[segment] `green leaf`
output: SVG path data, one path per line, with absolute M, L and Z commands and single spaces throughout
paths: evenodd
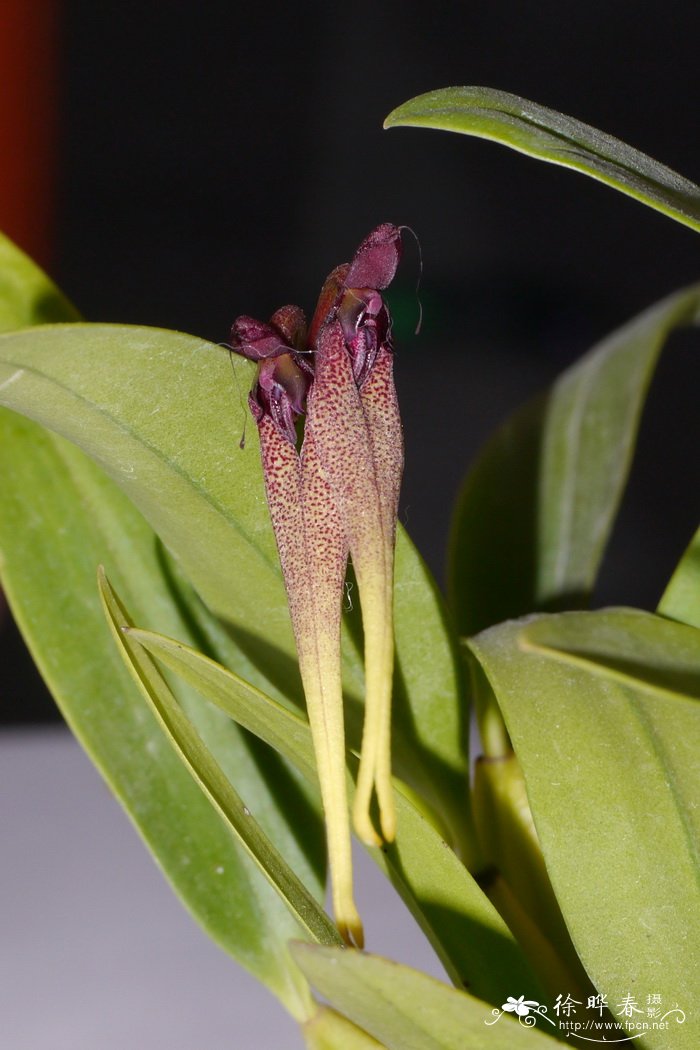
M 700 631 L 694 627 L 671 622 L 654 615 L 634 609 L 614 608 L 603 612 L 571 614 L 552 620 L 539 620 L 521 632 L 521 646 L 573 665 L 579 666 L 608 680 L 665 697 L 700 700 Z
M 194 337 L 156 329 L 103 325 L 50 326 L 0 337 L 0 403 L 31 417 L 82 447 L 132 499 L 209 607 L 228 622 L 238 646 L 231 668 L 278 699 L 303 702 L 284 589 L 264 495 L 256 428 L 248 426 L 246 449 L 237 448 L 247 411 L 240 403 L 227 351 Z M 404 535 L 398 542 L 396 595 L 397 683 L 395 762 L 398 773 L 438 803 L 456 835 L 460 826 L 466 770 L 464 725 L 469 721 L 460 707 L 460 680 L 453 645 L 438 596 L 427 571 Z M 361 640 L 348 630 L 344 646 L 344 678 L 352 742 L 360 744 L 363 683 Z M 239 358 L 234 363 L 239 390 L 250 386 L 252 367 Z M 417 621 L 423 636 L 417 641 Z
M 579 628 L 596 654 L 620 643 L 629 652 L 635 617 L 605 612 L 570 614 L 502 625 L 484 632 L 469 643 L 496 694 L 525 777 L 529 801 L 552 884 L 577 951 L 598 991 L 607 995 L 613 1012 L 626 994 L 660 993 L 666 1007 L 676 1003 L 686 1012 L 694 1009 L 700 967 L 697 950 L 700 928 L 696 802 L 698 795 L 699 710 L 696 703 L 633 684 L 631 677 L 591 672 L 556 653 L 556 659 L 523 649 L 538 632 L 546 633 L 550 645 L 560 630 L 567 644 Z M 697 1034 L 687 1025 L 674 1025 L 673 1045 L 681 1050 L 697 1046 Z M 667 1050 L 669 1034 L 652 1030 L 644 1034 L 645 1046 Z M 636 664 L 649 640 L 648 625 L 640 622 Z M 661 633 L 654 643 L 657 656 L 665 647 Z
M 473 803 L 487 870 L 491 872 L 489 894 L 533 964 L 547 991 L 554 997 L 565 987 L 573 997 L 583 1002 L 594 991 L 574 949 L 549 879 L 529 807 L 524 780 L 517 758 L 512 751 L 497 758 L 482 757 L 476 762 L 473 795 Z
M 482 1050 L 542 1050 L 556 1045 L 549 1036 L 533 1028 L 520 1027 L 510 1016 L 502 1015 L 496 1023 L 487 1005 L 424 974 L 380 957 L 354 951 L 339 951 L 297 943 L 292 946 L 294 956 L 307 977 L 334 1008 L 344 1014 L 390 1050 Z M 512 991 L 504 978 L 504 990 L 514 995 L 523 994 L 521 987 Z
M 498 913 L 438 832 L 397 785 L 396 800 L 398 827 L 395 843 L 383 850 L 369 849 L 370 855 L 387 874 L 428 937 L 454 982 L 461 986 L 467 985 L 478 996 L 495 1003 L 501 1001 L 503 982 L 535 988 L 535 978 Z M 128 635 L 239 723 L 284 755 L 305 777 L 316 778 L 310 731 L 304 719 L 245 683 L 219 665 L 178 642 L 153 633 L 136 629 Z M 354 779 L 357 769 L 357 760 L 349 756 L 349 770 Z M 353 792 L 349 784 L 350 804 Z
M 47 323 L 79 320 L 78 313 L 40 269 L 6 237 L 0 233 L 0 332 L 10 331 L 32 325 Z
M 173 747 L 193 777 L 213 804 L 305 932 L 320 943 L 328 945 L 340 945 L 341 939 L 330 919 L 286 862 L 262 830 L 253 813 L 244 803 L 185 714 L 153 662 L 138 645 L 134 646 L 124 629 L 134 626 L 101 569 L 97 580 L 104 609 L 118 648 Z
M 700 284 L 666 298 L 611 335 L 560 376 L 547 393 L 524 407 L 489 441 L 465 481 L 456 506 L 451 535 L 449 577 L 451 599 L 461 633 L 468 635 L 500 621 L 535 610 L 583 605 L 593 585 L 628 476 L 646 392 L 663 345 L 674 328 L 697 322 L 700 305 Z
M 156 624 L 191 642 L 209 645 L 227 659 L 225 640 L 205 632 L 197 601 L 177 584 L 154 534 L 120 491 L 77 449 L 13 413 L 0 413 L 0 475 L 4 486 L 0 510 L 0 554 L 3 582 L 14 613 L 36 661 L 71 728 L 134 821 L 179 896 L 213 938 L 277 994 L 297 1018 L 309 1013 L 308 989 L 288 955 L 285 942 L 301 929 L 232 837 L 229 830 L 177 758 L 119 656 L 102 613 L 95 580 L 97 565 L 103 561 L 141 621 Z M 322 899 L 325 862 L 317 798 L 292 771 L 271 759 L 261 771 L 259 745 L 246 739 L 231 721 L 202 702 L 192 691 L 180 686 L 177 695 L 221 765 L 251 803 L 267 833 L 306 883 Z
M 448 830 L 451 843 L 460 851 L 466 864 L 473 863 L 475 850 L 469 799 L 468 739 L 470 715 L 456 633 L 435 580 L 405 531 L 398 527 L 395 561 L 394 627 L 396 646 L 396 667 L 394 679 L 392 746 L 397 774 L 419 793 L 438 814 Z M 358 725 L 354 739 L 360 740 Z
M 304 1025 L 304 1034 L 308 1050 L 382 1050 L 384 1045 L 378 1042 L 347 1019 L 328 1007 L 320 1007 L 315 1016 Z
M 539 159 L 578 171 L 608 185 L 691 228 L 700 231 L 700 188 L 670 169 L 613 137 L 573 118 L 506 92 L 480 87 L 453 87 L 430 92 L 412 99 L 395 109 L 386 119 L 384 127 L 413 126 L 451 131 L 492 140 Z
M 166 546 L 178 554 L 181 565 L 209 606 L 257 635 L 274 636 L 276 647 L 289 655 L 294 652 L 272 535 L 258 506 L 263 499 L 254 431 L 244 452 L 236 451 L 237 436 L 242 432 L 243 416 L 231 379 L 231 369 L 226 352 L 194 337 L 161 330 L 101 325 L 45 327 L 0 338 L 0 393 L 4 404 L 35 419 L 73 441 L 96 460 L 137 505 Z M 244 361 L 235 364 L 242 390 L 249 384 L 250 370 Z M 192 412 L 192 404 L 206 406 L 205 410 Z
M 700 529 L 698 529 L 675 571 L 662 597 L 657 611 L 662 615 L 700 628 Z
M 318 780 L 317 771 L 309 725 L 305 716 L 284 706 L 209 657 L 175 639 L 131 625 L 126 632 L 130 641 L 137 644 L 171 670 L 232 719 L 288 759 L 310 783 Z
M 131 816 L 185 905 L 218 943 L 276 992 L 294 1015 L 302 1020 L 311 1010 L 308 987 L 289 956 L 285 943 L 300 927 L 243 852 L 172 751 L 115 649 L 101 610 L 95 579 L 96 565 L 103 560 L 142 622 L 153 623 L 230 661 L 236 646 L 178 578 L 156 537 L 118 489 L 77 449 L 9 411 L 0 410 L 0 473 L 4 493 L 0 506 L 0 560 L 4 585 L 22 632 L 69 725 Z M 177 696 L 220 761 L 255 804 L 264 827 L 317 896 L 322 899 L 325 853 L 318 799 L 285 763 L 270 756 L 261 773 L 258 744 L 180 684 Z M 3 267 L 0 282 L 0 321 L 7 329 L 43 321 L 71 321 L 77 316 L 43 273 L 8 241 L 1 240 Z

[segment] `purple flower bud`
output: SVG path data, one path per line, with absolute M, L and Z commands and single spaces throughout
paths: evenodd
M 253 318 L 244 315 L 237 318 L 232 326 L 230 338 L 232 351 L 253 361 L 269 360 L 289 352 L 291 348 L 278 330 L 271 325 L 260 322 Z
M 287 306 L 279 309 L 267 324 L 243 314 L 236 319 L 231 328 L 231 347 L 234 352 L 258 363 L 258 373 L 249 397 L 250 410 L 258 424 L 264 414 L 270 417 L 282 436 L 292 444 L 296 444 L 296 419 L 304 412 L 306 397 L 311 379 L 311 368 L 298 351 L 302 351 L 306 333 L 305 314 L 296 306 Z
M 337 319 L 341 323 L 357 386 L 363 385 L 375 364 L 379 347 L 384 344 L 390 349 L 391 319 L 381 293 L 393 279 L 401 256 L 401 229 L 387 222 L 373 230 L 359 246 L 351 262 L 335 269 L 329 276 L 322 290 L 309 334 L 310 344 L 317 350 L 321 327 Z
M 384 223 L 375 228 L 359 246 L 351 263 L 345 279 L 345 287 L 350 288 L 371 288 L 382 290 L 388 287 L 395 275 L 401 256 L 401 232 L 399 228 L 389 223 Z
M 352 288 L 346 290 L 342 296 L 336 314 L 341 326 L 351 360 L 355 381 L 359 388 L 363 385 L 375 364 L 379 347 L 389 342 L 391 327 L 390 315 L 379 291 L 371 288 Z
M 298 366 L 290 353 L 285 353 L 273 359 L 262 360 L 259 365 L 257 378 L 249 397 L 251 411 L 258 424 L 263 415 L 268 415 L 284 438 L 295 446 L 297 438 L 296 431 L 296 419 L 304 412 L 307 392 L 309 387 L 310 377 L 306 371 Z

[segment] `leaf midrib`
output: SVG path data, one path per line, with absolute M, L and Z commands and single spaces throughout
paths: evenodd
M 636 168 L 604 153 L 594 145 L 582 144 L 567 134 L 530 115 L 507 108 L 471 105 L 467 103 L 469 115 L 505 123 L 507 118 L 514 126 L 543 133 L 564 145 L 563 151 L 585 161 L 592 156 L 607 168 L 625 173 L 659 191 L 660 196 L 671 191 L 680 203 L 685 202 L 690 212 L 682 212 L 695 221 L 699 218 L 696 210 L 700 204 L 700 198 L 694 184 L 673 170 L 619 139 L 584 122 L 552 110 L 547 112 L 557 118 L 563 117 L 581 131 L 616 151 L 620 149 L 640 160 L 645 167 Z M 465 115 L 458 102 L 447 105 L 432 108 L 426 113 L 416 115 L 416 119 L 430 119 L 434 114 L 446 117 L 459 117 Z M 668 183 L 659 181 L 659 177 L 649 173 L 647 166 L 648 162 L 671 178 Z M 502 138 L 490 132 L 484 131 L 478 135 L 501 143 Z M 521 152 L 532 153 L 531 149 L 508 143 L 513 148 Z M 478 134 L 473 128 L 466 133 Z M 557 162 L 544 153 L 545 158 Z M 513 96 L 512 101 L 522 101 Z

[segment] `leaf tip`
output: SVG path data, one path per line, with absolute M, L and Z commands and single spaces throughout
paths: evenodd
M 405 103 L 393 109 L 387 116 L 384 121 L 382 126 L 384 130 L 390 129 L 391 127 L 400 126 L 402 122 L 401 117 L 401 113 L 405 105 Z

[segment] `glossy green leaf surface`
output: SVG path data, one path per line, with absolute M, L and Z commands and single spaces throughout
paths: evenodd
M 233 839 L 227 827 L 175 755 L 122 662 L 101 611 L 96 584 L 96 566 L 103 561 L 142 622 L 166 624 L 181 637 L 200 642 L 163 572 L 162 553 L 151 530 L 114 485 L 78 450 L 13 413 L 1 413 L 0 466 L 4 494 L 0 506 L 0 546 L 3 583 L 15 615 L 37 663 L 70 726 L 136 824 L 179 896 L 216 941 L 275 991 L 296 1015 L 305 1015 L 308 996 L 285 951 L 286 940 L 302 931 Z M 324 860 L 317 801 L 290 771 L 270 764 L 262 774 L 256 754 L 231 722 L 182 687 L 177 693 L 238 789 L 254 802 L 263 826 L 306 882 L 322 897 Z
M 700 231 L 700 187 L 639 151 L 590 125 L 507 92 L 481 87 L 451 87 L 430 92 L 412 99 L 395 109 L 386 119 L 384 127 L 415 126 L 455 132 L 492 140 L 536 158 L 575 170 L 604 183 L 691 228 Z
M 381 1050 L 384 1046 L 340 1014 L 327 1007 L 320 1007 L 317 1013 L 304 1027 L 304 1034 L 307 1050 Z
M 126 629 L 134 626 L 101 570 L 98 580 L 103 605 L 115 642 L 176 753 L 270 884 L 284 902 L 291 914 L 310 937 L 322 944 L 340 945 L 341 939 L 329 917 L 289 866 L 259 825 L 252 810 L 246 806 L 181 707 L 154 663 L 141 647 L 132 643 Z
M 25 327 L 47 323 L 78 321 L 79 316 L 76 310 L 62 295 L 46 275 L 15 245 L 0 232 L 0 332 L 10 331 Z
M 391 1050 L 488 1050 L 543 1050 L 557 1044 L 538 1029 L 519 1025 L 512 1017 L 503 1014 L 495 1024 L 489 1005 L 421 973 L 380 957 L 358 952 L 319 948 L 299 943 L 292 946 L 294 955 L 309 980 L 331 1004 Z M 520 988 L 513 995 L 523 993 Z
M 700 630 L 694 627 L 672 622 L 651 614 L 634 609 L 614 608 L 595 613 L 572 613 L 554 620 L 542 619 L 521 631 L 520 643 L 523 648 L 539 652 L 572 665 L 576 665 L 610 680 L 666 697 L 700 701 Z
M 550 646 L 561 628 L 562 650 L 585 622 L 589 647 L 602 652 L 612 637 L 616 646 L 622 636 L 629 655 L 633 616 L 616 611 L 585 614 L 571 614 L 506 624 L 486 631 L 469 642 L 496 694 L 524 774 L 530 804 L 548 871 L 573 941 L 591 979 L 616 1013 L 625 995 L 660 994 L 666 1007 L 676 1004 L 690 1017 L 695 1010 L 699 971 L 700 903 L 696 810 L 700 737 L 697 702 L 632 684 L 632 679 L 577 666 L 578 656 L 569 661 L 522 649 L 537 632 L 547 635 Z M 697 1046 L 697 1024 L 673 1024 L 673 1046 L 685 1050 Z M 661 1050 L 669 1046 L 668 1032 L 645 1032 L 643 1045 Z M 648 644 L 647 626 L 640 623 L 637 664 Z M 656 641 L 656 661 L 665 644 L 661 636 Z
M 370 855 L 387 874 L 428 937 L 453 980 L 490 1002 L 499 1003 L 504 982 L 536 988 L 535 978 L 499 914 L 431 823 L 425 819 L 399 787 L 396 793 L 398 825 L 396 842 L 383 850 L 369 849 Z M 130 636 L 243 726 L 283 754 L 305 777 L 316 779 L 310 731 L 305 720 L 248 685 L 211 660 L 173 640 L 135 629 Z M 357 761 L 349 755 L 349 770 L 354 779 Z
M 246 449 L 237 448 L 245 417 L 232 377 L 228 354 L 221 348 L 181 333 L 125 326 L 66 324 L 0 336 L 0 402 L 58 431 L 94 458 L 138 507 L 209 607 L 228 621 L 237 645 L 232 669 L 277 698 L 302 702 L 296 657 L 283 585 L 264 495 L 256 429 L 248 425 Z M 397 545 L 396 620 L 397 658 L 394 755 L 397 772 L 437 804 L 457 834 L 466 778 L 464 713 L 460 708 L 460 674 L 440 600 L 428 572 L 403 533 Z M 344 648 L 344 673 L 351 742 L 358 743 L 362 716 L 362 646 L 356 631 L 347 630 Z M 240 358 L 235 364 L 240 390 L 249 388 L 252 368 Z
M 534 610 L 578 606 L 585 602 L 596 577 L 630 469 L 643 404 L 660 353 L 672 329 L 697 321 L 700 304 L 700 286 L 693 286 L 661 301 L 604 340 L 560 376 L 551 389 L 516 413 L 488 443 L 465 479 L 455 510 L 450 541 L 449 582 L 451 599 L 461 633 L 468 635 L 493 624 Z
M 301 928 L 236 843 L 218 815 L 175 756 L 119 656 L 103 617 L 96 586 L 96 566 L 103 561 L 143 623 L 157 625 L 230 661 L 235 646 L 176 574 L 156 536 L 120 491 L 76 448 L 13 412 L 0 411 L 0 562 L 3 582 L 14 613 L 36 661 L 72 729 L 134 821 L 179 896 L 213 938 L 275 992 L 298 1018 L 309 1015 L 308 987 L 285 950 L 288 937 L 300 935 Z M 316 795 L 281 761 L 270 761 L 261 775 L 257 744 L 180 683 L 177 697 L 246 797 L 253 798 L 264 829 L 319 898 L 323 897 L 325 853 Z M 5 327 L 75 316 L 44 275 L 8 242 L 3 240 L 0 316 Z
M 700 627 L 700 528 L 694 536 L 672 576 L 658 606 L 658 612 L 662 615 L 674 620 Z

